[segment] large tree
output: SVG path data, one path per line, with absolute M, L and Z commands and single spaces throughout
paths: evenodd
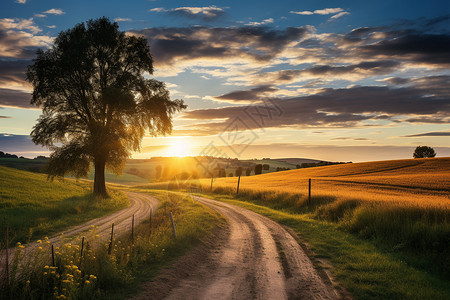
M 186 107 L 182 100 L 171 100 L 165 84 L 149 77 L 153 72 L 153 60 L 146 39 L 120 32 L 117 24 L 104 17 L 96 20 L 90 20 L 58 34 L 52 47 L 46 51 L 38 50 L 37 57 L 28 68 L 27 79 L 34 87 L 31 103 L 42 107 L 43 111 L 31 133 L 32 141 L 53 150 L 48 166 L 49 177 L 62 176 L 67 173 L 80 177 L 88 174 L 92 162 L 95 168 L 94 195 L 106 197 L 105 178 L 105 167 L 119 174 L 132 151 L 139 151 L 143 137 L 146 132 L 152 136 L 171 133 L 172 128 L 172 117 L 174 113 Z

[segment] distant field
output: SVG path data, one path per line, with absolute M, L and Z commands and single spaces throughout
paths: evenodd
M 260 160 L 244 160 L 244 162 L 250 162 L 256 164 L 268 164 L 269 166 L 269 170 L 263 170 L 263 175 L 264 173 L 275 172 L 276 170 L 276 168 L 283 168 L 292 169 L 296 169 L 296 165 L 294 164 L 282 161 L 280 161 L 272 159 L 264 159 Z M 252 174 L 254 174 L 253 171 Z
M 47 162 L 47 160 L 38 159 L 16 158 L 0 158 L 0 166 L 3 166 L 23 170 L 35 172 L 42 172 L 43 167 L 44 167 Z
M 29 172 L 0 166 L 0 242 L 3 246 L 7 225 L 10 231 L 10 238 L 12 242 L 24 242 L 30 238 L 35 239 L 58 232 L 64 228 L 104 215 L 126 206 L 128 201 L 122 193 L 111 191 L 112 199 L 99 201 L 92 197 L 91 187 L 92 183 L 79 182 L 69 179 L 62 181 L 56 180 L 49 182 L 46 175 Z
M 450 207 L 450 200 L 448 196 L 450 191 L 450 158 L 436 158 L 432 159 L 413 159 L 345 164 L 302 169 L 246 177 L 241 177 L 240 188 L 256 191 L 265 191 L 308 194 L 308 179 L 312 177 L 312 196 L 324 195 L 374 201 L 398 201 L 426 205 L 433 205 Z M 214 183 L 214 187 L 227 187 L 232 188 L 236 187 L 237 178 L 217 178 Z M 210 181 L 201 181 L 206 185 Z

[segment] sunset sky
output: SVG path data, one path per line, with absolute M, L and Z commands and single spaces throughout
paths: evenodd
M 48 155 L 48 150 L 34 145 L 28 136 L 40 113 L 39 108 L 29 105 L 31 88 L 25 81 L 24 73 L 39 48 L 49 48 L 58 33 L 86 20 L 105 16 L 117 21 L 122 31 L 147 38 L 153 55 L 156 71 L 152 76 L 166 83 L 173 98 L 184 99 L 189 109 L 175 116 L 173 136 L 157 138 L 144 137 L 142 152 L 133 154 L 136 159 L 158 156 L 212 155 L 245 158 L 263 158 L 299 157 L 338 161 L 362 161 L 403 158 L 411 158 L 414 148 L 420 144 L 435 147 L 439 156 L 450 156 L 450 4 L 449 0 L 435 1 L 230 1 L 117 1 L 68 1 L 2 0 L 0 6 L 0 151 L 31 157 L 42 154 Z

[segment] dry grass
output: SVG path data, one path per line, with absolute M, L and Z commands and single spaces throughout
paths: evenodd
M 312 177 L 312 196 L 330 196 L 340 198 L 351 198 L 373 202 L 391 202 L 412 205 L 443 207 L 450 208 L 450 200 L 449 196 L 450 186 L 450 158 L 436 158 L 432 159 L 414 159 L 346 164 L 295 170 L 245 177 L 241 177 L 240 187 L 241 191 L 248 190 L 256 192 L 271 192 L 306 195 L 308 191 L 308 179 Z M 237 177 L 219 178 L 214 180 L 213 188 L 225 188 L 236 189 Z M 210 186 L 210 179 L 199 180 L 204 189 L 209 190 Z

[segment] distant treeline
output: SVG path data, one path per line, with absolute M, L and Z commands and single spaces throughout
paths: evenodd
M 26 158 L 20 155 L 20 157 L 14 154 L 6 153 L 2 151 L 0 151 L 0 158 L 15 158 L 28 159 Z M 38 156 L 33 159 L 35 160 L 47 160 L 50 158 L 43 156 Z
M 23 156 L 18 157 L 18 155 L 7 153 L 0 151 L 0 165 L 12 168 L 28 171 L 42 173 L 46 173 L 46 168 L 45 168 L 47 161 L 48 163 L 49 158 L 44 156 L 38 156 L 33 159 L 24 158 Z
M 19 158 L 17 155 L 13 154 L 5 153 L 1 151 L 0 152 L 0 158 Z M 23 158 L 23 157 L 19 157 L 21 158 Z

